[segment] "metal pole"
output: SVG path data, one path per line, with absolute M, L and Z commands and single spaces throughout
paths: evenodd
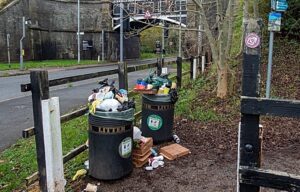
M 162 9 L 161 4 L 162 6 L 161 1 L 161 0 L 159 2 L 159 12 L 161 16 L 161 11 Z
M 181 43 L 182 39 L 181 41 L 181 34 L 182 36 L 181 31 L 181 25 L 182 21 L 181 8 L 181 0 L 180 1 L 179 7 L 180 9 L 180 19 L 179 34 L 179 42 L 178 53 L 178 57 L 181 57 L 181 51 L 182 53 L 181 48 L 181 47 L 182 41 Z
M 124 5 L 122 1 L 120 4 L 120 62 L 123 63 L 123 13 Z
M 23 40 L 25 37 L 25 17 L 22 17 L 22 36 L 20 40 L 20 70 L 24 70 L 23 57 L 23 52 L 24 54 L 23 47 Z
M 164 37 L 164 29 L 165 31 L 164 26 L 164 22 L 162 19 L 162 36 L 161 51 L 161 66 L 164 67 L 164 60 L 163 62 L 164 58 L 164 52 L 163 52 L 165 48 Z
M 11 68 L 10 54 L 10 34 L 7 34 L 7 52 L 8 60 L 9 68 Z
M 104 56 L 105 58 L 104 53 L 104 30 L 102 30 L 102 49 L 101 47 L 102 55 L 102 61 L 104 61 Z
M 124 63 L 123 46 L 123 39 L 124 41 L 123 34 L 123 14 L 124 6 L 123 2 L 120 2 L 120 61 L 118 66 L 119 74 L 118 72 L 119 82 L 119 88 L 122 89 L 128 89 L 128 81 L 127 70 L 127 66 L 125 62 Z
M 272 30 L 270 33 L 269 43 L 269 47 L 268 62 L 267 78 L 266 89 L 266 98 L 269 98 L 270 96 L 271 79 L 272 69 L 272 65 L 273 49 L 274 33 Z
M 165 47 L 164 36 L 164 30 L 165 32 L 164 25 L 164 21 L 162 21 L 162 51 Z
M 80 63 L 80 0 L 78 0 L 78 5 L 77 9 L 78 13 L 77 14 L 78 24 L 77 28 L 78 26 L 77 35 L 77 47 L 78 45 L 77 49 L 78 47 L 77 51 L 78 59 L 78 63 Z

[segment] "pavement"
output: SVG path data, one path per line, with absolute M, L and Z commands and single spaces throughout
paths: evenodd
M 5 77 L 0 77 L 0 152 L 16 142 L 22 135 L 22 130 L 33 126 L 33 118 L 31 97 L 31 93 L 29 92 L 24 93 L 20 91 L 20 84 L 28 83 L 30 82 L 28 72 L 27 74 L 19 75 L 13 75 Z M 81 81 L 69 84 L 52 87 L 50 89 L 50 97 L 58 96 L 60 100 L 60 107 L 61 115 L 79 108 L 87 104 L 87 98 L 90 94 L 92 89 L 97 88 L 97 81 L 106 78 L 104 77 Z M 88 66 L 81 68 L 83 66 L 70 68 L 48 69 L 49 73 L 49 80 L 65 77 L 102 71 L 116 69 L 118 65 L 114 64 L 105 65 L 101 64 L 101 66 Z M 146 70 L 128 73 L 128 83 L 131 88 L 135 85 L 136 79 L 145 77 L 149 73 L 149 69 Z M 128 66 L 151 63 L 155 60 L 141 60 L 139 61 L 132 61 L 128 63 Z M 116 80 L 116 85 L 118 85 L 118 77 L 115 73 L 115 75 L 106 76 L 110 79 Z M 165 60 L 167 61 L 174 60 L 173 57 Z

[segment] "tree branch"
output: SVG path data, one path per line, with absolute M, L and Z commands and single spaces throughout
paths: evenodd
M 204 30 L 205 33 L 208 39 L 211 49 L 214 60 L 218 60 L 219 55 L 218 52 L 217 48 L 216 41 L 213 36 L 212 31 L 210 30 L 207 18 L 205 14 L 203 14 L 203 16 L 199 18 L 201 18 L 201 23 L 203 24 Z M 199 13 L 205 13 L 205 11 L 201 2 L 199 1 L 201 0 L 192 0 L 199 8 Z

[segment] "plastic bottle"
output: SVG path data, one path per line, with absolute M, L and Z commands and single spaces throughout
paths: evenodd
M 150 149 L 152 154 L 152 155 L 156 157 L 158 155 L 156 151 L 152 148 Z
M 177 143 L 180 143 L 180 139 L 175 133 L 173 136 L 173 140 Z

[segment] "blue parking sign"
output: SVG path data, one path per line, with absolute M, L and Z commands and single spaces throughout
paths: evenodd
M 271 2 L 271 6 L 272 10 L 279 12 L 285 12 L 287 10 L 288 6 L 288 4 L 286 0 L 272 0 Z
M 280 31 L 281 21 L 281 17 L 282 19 L 281 13 L 273 12 L 272 11 L 269 15 L 268 30 L 271 31 Z

